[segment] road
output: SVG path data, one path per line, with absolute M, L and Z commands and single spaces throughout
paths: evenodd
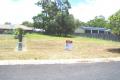
M 120 80 L 120 62 L 110 62 L 106 63 L 85 63 L 69 64 L 49 64 L 33 65 L 4 65 L 0 66 L 0 80 Z

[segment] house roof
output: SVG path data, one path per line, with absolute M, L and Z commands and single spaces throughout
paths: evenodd
M 84 26 L 80 28 L 83 28 L 81 29 L 88 30 L 93 30 L 106 31 L 111 31 L 111 29 L 102 28 L 98 27 L 86 27 Z
M 0 25 L 0 29 L 11 29 L 22 28 L 24 30 L 33 30 L 33 28 L 22 25 Z
M 0 29 L 13 29 L 14 26 L 12 25 L 0 25 Z
M 24 30 L 33 30 L 33 28 L 22 25 L 16 25 L 15 24 L 14 29 L 21 28 Z

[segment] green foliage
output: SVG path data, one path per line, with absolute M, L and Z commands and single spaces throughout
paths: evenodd
M 44 26 L 46 19 L 45 21 L 46 18 L 42 13 L 41 14 L 37 14 L 39 15 L 33 17 L 34 24 L 33 24 L 35 28 L 44 28 Z
M 69 15 L 67 16 L 64 17 L 64 21 L 63 25 L 64 23 L 63 28 L 64 29 L 63 32 L 65 35 L 66 37 L 68 33 L 69 34 L 72 34 L 73 33 L 75 29 L 75 25 L 74 18 L 72 15 Z
M 34 25 L 35 28 L 41 28 L 45 30 L 47 34 L 57 35 L 62 36 L 66 36 L 73 33 L 76 27 L 77 27 L 81 24 L 80 23 L 79 21 L 74 19 L 73 15 L 70 15 L 68 11 L 71 6 L 68 0 L 66 0 L 62 2 L 62 6 L 57 5 L 57 3 L 53 1 L 51 1 L 47 0 L 49 1 L 47 2 L 43 0 L 41 0 L 36 3 L 36 4 L 41 7 L 42 7 L 43 10 L 41 14 L 37 14 L 39 15 L 33 17 Z
M 77 19 L 74 20 L 76 28 L 77 28 L 81 26 L 87 26 L 87 23 L 80 21 Z
M 24 32 L 22 28 L 19 28 L 15 29 L 14 33 L 16 34 L 14 35 L 24 34 Z
M 74 17 L 71 15 L 61 15 L 63 14 L 56 16 L 55 20 L 51 20 L 49 24 L 47 29 L 47 33 L 61 36 L 67 36 L 68 34 L 72 34 L 74 32 L 75 28 Z
M 23 23 L 21 24 L 29 27 L 33 27 L 33 23 L 27 21 L 23 21 L 25 22 L 21 22 Z
M 116 12 L 116 13 L 109 17 L 110 23 L 110 28 L 114 31 L 112 32 L 118 35 L 120 35 L 120 10 Z
M 104 27 L 105 29 L 107 22 L 104 17 L 105 16 L 97 16 L 92 20 L 88 21 L 87 24 L 88 26 L 97 27 Z

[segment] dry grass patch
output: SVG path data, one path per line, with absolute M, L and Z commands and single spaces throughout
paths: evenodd
M 10 35 L 0 35 L 0 52 L 3 53 L 1 52 L 6 52 L 13 51 L 14 50 L 16 46 L 16 42 L 17 42 L 14 38 L 14 36 Z
M 41 59 L 73 59 L 90 58 L 101 58 L 116 57 L 120 57 L 120 53 L 118 49 L 118 51 L 113 51 L 120 48 L 120 43 L 118 42 L 108 41 L 96 39 L 85 38 L 81 37 L 67 38 L 61 37 L 57 37 L 41 35 L 31 34 L 32 35 L 27 35 L 25 41 L 26 39 L 25 44 L 27 48 L 27 51 L 19 52 L 17 52 L 12 49 L 5 49 L 10 51 L 8 51 L 0 52 L 0 59 L 36 59 L 34 60 Z M 65 41 L 68 39 L 69 39 L 73 41 L 73 46 L 74 46 L 72 50 L 70 51 L 64 50 L 65 45 Z M 7 44 L 11 45 L 10 43 Z M 12 43 L 13 44 L 16 42 Z M 15 48 L 15 45 L 14 46 Z

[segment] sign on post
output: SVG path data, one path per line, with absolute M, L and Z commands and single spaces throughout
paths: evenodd
M 73 44 L 74 43 L 70 40 L 66 40 L 65 49 L 66 50 L 72 50 Z
M 18 46 L 17 44 L 18 51 L 22 51 L 23 49 L 23 42 L 22 44 L 23 38 L 23 30 L 20 28 L 18 28 Z

